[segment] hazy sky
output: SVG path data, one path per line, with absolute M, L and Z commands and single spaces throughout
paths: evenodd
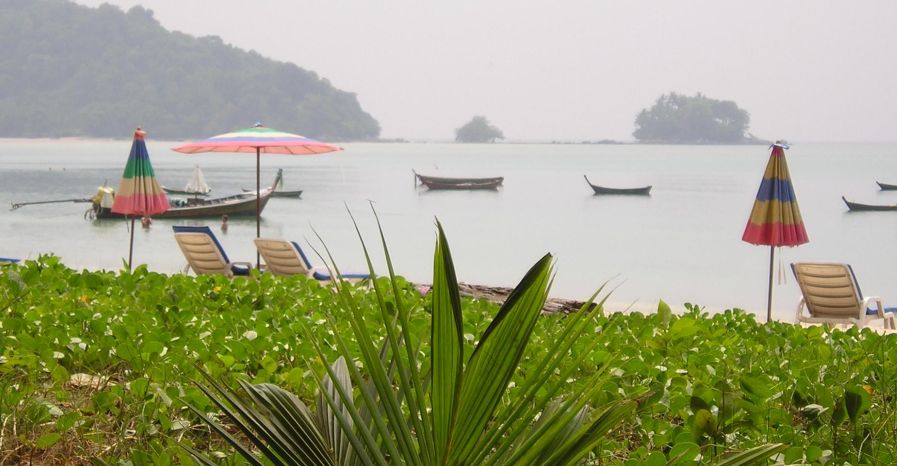
M 90 6 L 108 2 L 126 9 L 138 4 L 151 9 L 164 27 L 197 36 L 218 35 L 227 43 L 317 72 L 341 89 L 356 93 L 363 107 L 381 123 L 383 137 L 452 139 L 455 129 L 477 114 L 483 114 L 511 140 L 631 140 L 635 115 L 668 91 L 732 100 L 751 113 L 751 131 L 758 137 L 796 141 L 897 141 L 897 0 L 847 2 L 823 0 L 788 1 L 552 0 L 454 0 L 446 1 L 378 0 L 76 0 Z

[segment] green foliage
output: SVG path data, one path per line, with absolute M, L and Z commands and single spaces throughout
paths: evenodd
M 395 275 L 390 275 L 391 288 L 399 314 L 393 318 L 384 301 L 380 301 L 385 338 L 378 343 L 371 337 L 355 299 L 341 285 L 337 285 L 343 311 L 327 318 L 334 331 L 337 321 L 349 321 L 362 352 L 360 367 L 345 364 L 351 355 L 335 333 L 341 354 L 319 384 L 319 401 L 315 415 L 301 400 L 275 386 L 240 384 L 251 401 L 246 403 L 210 380 L 219 396 L 210 395 L 231 421 L 271 463 L 310 464 L 547 464 L 575 464 L 581 461 L 636 404 L 628 400 L 614 400 L 594 409 L 588 405 L 599 383 L 555 399 L 566 379 L 549 380 L 554 372 L 568 372 L 570 350 L 600 309 L 599 305 L 571 316 L 559 331 L 555 344 L 542 356 L 538 371 L 517 391 L 509 393 L 508 388 L 526 350 L 547 296 L 551 272 L 549 254 L 537 262 L 514 290 L 479 339 L 471 355 L 465 359 L 461 302 L 453 262 L 440 224 L 434 264 L 428 362 L 409 336 L 408 311 L 403 305 Z M 193 410 L 231 443 L 248 462 L 258 462 L 254 453 L 198 409 Z M 374 294 L 385 297 L 389 291 L 374 284 Z M 187 448 L 203 462 L 211 462 L 193 448 Z M 324 342 L 308 333 L 319 349 Z M 590 381 L 604 381 L 603 370 Z M 319 352 L 318 362 L 325 364 L 324 353 Z M 547 396 L 535 396 L 543 389 Z
M 650 110 L 644 109 L 640 112 L 635 121 L 636 129 L 632 135 L 641 142 L 710 144 L 719 143 L 726 144 L 750 142 L 754 138 L 746 135 L 750 122 L 750 117 L 747 111 L 740 109 L 733 101 L 722 101 L 709 98 L 699 93 L 692 97 L 670 92 L 660 96 Z
M 494 143 L 496 139 L 504 139 L 502 131 L 496 127 L 490 124 L 486 117 L 482 116 L 474 116 L 469 122 L 456 130 L 456 136 L 455 140 L 458 142 L 471 143 Z
M 124 12 L 108 3 L 92 9 L 63 0 L 3 0 L 0 4 L 0 112 L 0 137 L 48 137 L 70 136 L 121 137 L 129 135 L 135 125 L 141 125 L 157 138 L 199 138 L 250 126 L 260 120 L 267 126 L 322 139 L 370 139 L 379 136 L 380 125 L 361 108 L 355 94 L 339 90 L 315 74 L 289 63 L 277 62 L 233 47 L 212 36 L 198 38 L 166 30 L 154 19 L 152 11 L 138 6 Z
M 192 381 L 201 378 L 197 366 L 233 392 L 241 384 L 278 384 L 308 406 L 317 406 L 318 379 L 326 370 L 323 361 L 345 360 L 347 369 L 369 370 L 349 319 L 331 319 L 345 314 L 341 296 L 305 277 L 283 278 L 262 275 L 246 280 L 156 274 L 138 266 L 133 272 L 73 271 L 51 256 L 0 269 L 0 458 L 9 463 L 87 463 L 95 457 L 108 464 L 191 464 L 179 441 L 234 465 L 244 462 L 186 406 L 191 404 L 204 413 L 221 412 Z M 772 443 L 789 445 L 776 459 L 786 464 L 895 464 L 897 452 L 897 335 L 879 335 L 869 330 L 808 328 L 782 323 L 758 324 L 751 315 L 736 310 L 710 315 L 692 305 L 684 315 L 673 315 L 661 306 L 659 314 L 597 314 L 586 325 L 587 337 L 575 340 L 561 373 L 539 372 L 540 362 L 554 349 L 571 315 L 543 315 L 535 322 L 529 344 L 499 404 L 500 411 L 527 392 L 537 374 L 545 374 L 550 380 L 534 392 L 538 400 L 590 392 L 588 405 L 598 407 L 623 400 L 638 400 L 637 408 L 592 449 L 584 461 L 609 465 L 692 464 L 699 454 L 705 464 Z M 398 296 L 389 278 L 379 278 L 375 289 L 348 287 L 374 343 L 387 338 L 385 322 L 407 313 L 407 331 L 395 338 L 410 339 L 410 346 L 422 352 L 422 367 L 430 368 L 427 346 L 435 294 L 422 298 L 414 288 L 397 277 Z M 464 361 L 468 360 L 500 308 L 489 302 L 460 298 Z M 544 388 L 556 381 L 564 381 L 557 394 Z

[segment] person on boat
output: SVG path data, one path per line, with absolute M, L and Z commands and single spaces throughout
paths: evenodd
M 226 214 L 222 216 L 222 220 L 221 229 L 222 233 L 226 233 L 228 229 L 228 214 L 227 216 Z

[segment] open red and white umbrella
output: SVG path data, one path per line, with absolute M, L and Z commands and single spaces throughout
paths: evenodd
M 256 214 L 257 232 L 257 237 L 260 237 L 260 154 L 313 155 L 342 150 L 341 147 L 307 138 L 300 135 L 284 132 L 269 128 L 258 123 L 253 127 L 219 135 L 203 140 L 186 144 L 173 148 L 174 151 L 189 154 L 214 152 L 233 153 L 254 153 L 256 157 L 256 182 L 257 210 Z

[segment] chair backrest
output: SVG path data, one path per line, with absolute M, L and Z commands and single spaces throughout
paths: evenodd
M 214 234 L 208 226 L 173 226 L 176 240 L 190 267 L 196 275 L 211 274 L 220 274 L 228 276 L 232 274 L 227 256 Z
M 865 313 L 862 303 L 863 299 L 852 269 L 849 265 L 840 263 L 793 263 L 791 266 L 804 298 L 809 314 L 815 317 L 842 318 L 854 318 Z
M 254 241 L 258 250 L 266 265 L 266 270 L 271 273 L 281 276 L 298 275 L 310 275 L 312 268 L 311 264 L 301 248 L 296 242 L 292 242 L 280 239 L 273 239 L 257 238 Z

